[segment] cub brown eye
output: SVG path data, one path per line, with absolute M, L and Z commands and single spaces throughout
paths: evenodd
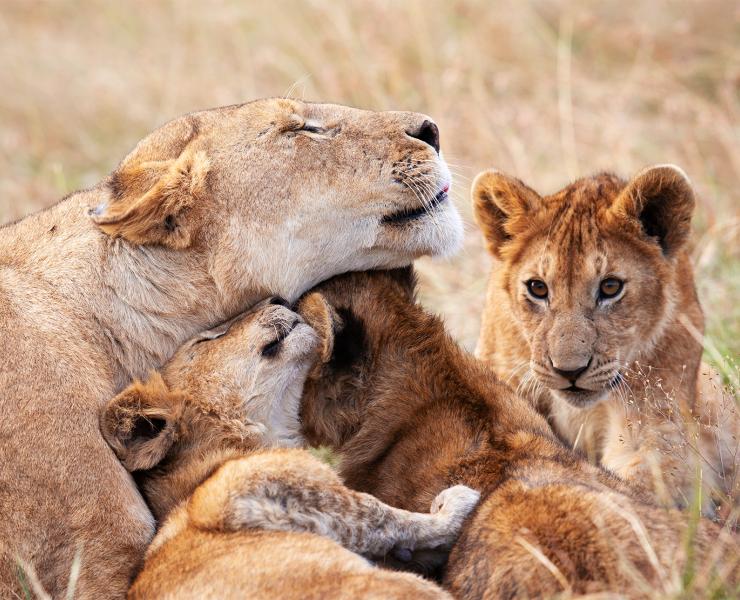
M 530 294 L 537 299 L 546 299 L 548 295 L 548 288 L 546 284 L 542 281 L 537 279 L 531 279 L 526 282 L 526 286 Z
M 599 294 L 600 298 L 605 299 L 613 298 L 619 294 L 623 287 L 623 280 L 611 277 L 603 280 L 600 285 L 599 290 Z

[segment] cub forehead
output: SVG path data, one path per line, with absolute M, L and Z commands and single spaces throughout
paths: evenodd
M 571 283 L 584 279 L 588 280 L 606 273 L 618 263 L 621 252 L 610 244 L 608 237 L 597 240 L 593 243 L 579 248 L 567 247 L 543 234 L 529 246 L 516 265 L 512 265 L 516 271 L 516 275 L 523 279 L 541 277 L 550 282 L 565 278 Z
M 246 354 L 250 347 L 248 342 L 254 335 L 255 327 L 259 327 L 260 310 L 248 310 L 227 321 L 212 328 L 199 333 L 183 344 L 170 361 L 169 366 L 173 366 L 182 363 L 187 364 L 217 356 L 238 352 L 241 356 Z
M 200 333 L 195 336 L 183 346 L 183 351 L 206 353 L 232 352 L 236 349 L 241 354 L 247 354 L 259 347 L 268 338 L 273 337 L 283 328 L 293 325 L 297 321 L 303 321 L 298 313 L 284 305 L 285 300 L 272 298 L 264 301 L 231 319 L 213 328 Z

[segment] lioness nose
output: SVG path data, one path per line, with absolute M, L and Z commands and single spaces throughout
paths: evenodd
M 587 370 L 591 363 L 591 359 L 589 359 L 588 363 L 584 366 L 573 369 L 561 369 L 557 367 L 550 361 L 553 369 L 556 373 L 572 383 L 576 381 L 581 374 Z
M 433 147 L 438 154 L 440 149 L 439 136 L 439 130 L 436 124 L 429 120 L 424 120 L 417 130 L 410 130 L 406 133 L 413 138 L 418 139 Z

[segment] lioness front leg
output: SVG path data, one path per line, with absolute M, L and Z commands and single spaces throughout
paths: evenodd
M 464 522 L 479 500 L 479 493 L 465 486 L 458 485 L 443 491 L 432 503 L 433 514 L 416 513 L 392 507 L 368 494 L 354 491 L 344 486 L 334 471 L 306 452 L 298 450 L 278 450 L 229 461 L 195 492 L 188 510 L 191 519 L 201 527 L 232 531 L 250 528 L 270 530 L 311 532 L 333 539 L 349 550 L 370 557 L 384 556 L 395 548 L 412 550 L 431 548 L 449 548 L 456 540 Z

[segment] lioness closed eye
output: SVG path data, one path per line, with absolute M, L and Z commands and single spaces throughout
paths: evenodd
M 144 384 L 133 384 L 110 402 L 100 418 L 104 435 L 129 470 L 134 471 L 146 498 L 162 527 L 147 553 L 144 566 L 128 596 L 132 598 L 356 597 L 445 598 L 446 593 L 415 575 L 380 571 L 355 553 L 378 558 L 395 549 L 400 552 L 429 548 L 450 548 L 479 495 L 463 485 L 447 489 L 435 499 L 433 515 L 414 513 L 389 507 L 369 495 L 346 489 L 333 470 L 301 449 L 265 450 L 273 445 L 300 445 L 298 411 L 304 380 L 318 353 L 325 356 L 332 350 L 321 346 L 314 330 L 280 301 L 272 301 L 185 344 L 158 374 Z
M 41 583 L 52 596 L 64 595 L 75 554 L 81 550 L 81 569 L 75 592 L 82 599 L 121 596 L 153 532 L 152 517 L 133 484 L 100 435 L 96 417 L 100 406 L 130 382 L 160 367 L 185 340 L 276 293 L 291 301 L 316 282 L 346 270 L 407 264 L 419 255 L 452 253 L 462 240 L 460 219 L 448 196 L 449 172 L 440 154 L 438 127 L 425 115 L 401 112 L 376 112 L 283 99 L 270 99 L 187 114 L 164 125 L 140 141 L 111 174 L 94 187 L 73 194 L 47 210 L 0 229 L 0 339 L 8 350 L 0 358 L 0 515 L 0 597 L 24 595 L 17 562 L 37 572 Z
M 701 365 L 702 345 L 696 334 L 703 331 L 704 319 L 697 296 L 687 245 L 695 197 L 685 173 L 673 166 L 657 166 L 644 171 L 628 182 L 608 173 L 580 179 L 559 192 L 543 197 L 516 179 L 497 172 L 484 172 L 475 180 L 472 193 L 476 217 L 495 261 L 476 355 L 493 366 L 500 377 L 514 385 L 548 416 L 559 436 L 625 478 L 639 480 L 668 501 L 684 506 L 691 500 L 700 471 L 706 510 L 712 494 L 731 505 L 738 483 L 734 474 L 740 428 L 734 402 L 705 384 L 709 367 Z

